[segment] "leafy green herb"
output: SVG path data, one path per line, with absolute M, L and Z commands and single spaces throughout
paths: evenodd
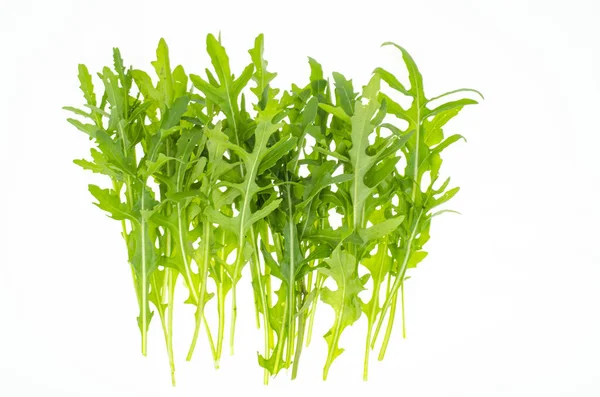
M 75 115 L 67 121 L 94 141 L 90 160 L 74 160 L 80 167 L 109 177 L 111 184 L 106 187 L 88 186 L 97 206 L 121 224 L 139 307 L 138 321 L 143 355 L 147 355 L 147 332 L 157 312 L 165 338 L 173 385 L 176 377 L 173 344 L 174 293 L 180 275 L 189 295 L 185 302 L 195 307 L 195 328 L 186 359 L 191 360 L 203 326 L 216 368 L 220 363 L 227 324 L 233 354 L 239 284 L 244 266 L 249 265 L 258 326 L 263 330 L 264 347 L 257 357 L 266 382 L 285 368 L 292 368 L 292 380 L 298 373 L 304 345 L 309 346 L 319 301 L 331 307 L 335 315 L 330 329 L 325 335 L 328 347 L 323 374 L 325 380 L 335 359 L 344 351 L 339 342 L 344 330 L 366 316 L 366 334 L 363 376 L 367 380 L 370 351 L 381 341 L 378 359 L 383 359 L 391 337 L 399 296 L 404 337 L 404 285 L 408 272 L 426 258 L 432 218 L 450 210 L 438 208 L 460 191 L 446 180 L 439 183 L 442 151 L 463 138 L 459 135 L 445 136 L 444 127 L 466 106 L 478 103 L 471 97 L 444 101 L 448 96 L 460 94 L 481 95 L 478 91 L 462 88 L 427 99 L 418 66 L 404 48 L 391 42 L 383 45 L 400 51 L 409 75 L 408 86 L 386 69 L 376 67 L 370 80 L 360 91 L 342 73 L 332 72 L 332 85 L 317 60 L 309 58 L 310 77 L 304 86 L 294 84 L 284 92 L 270 86 L 277 74 L 267 70 L 262 34 L 256 38 L 247 67 L 234 73 L 221 39 L 209 34 L 205 44 L 213 67 L 201 75 L 187 75 L 182 66 L 172 68 L 168 48 L 161 38 L 153 63 L 156 84 L 147 72 L 126 67 L 118 48 L 113 51 L 113 67 L 104 67 L 98 75 L 102 95 L 97 95 L 93 79 L 85 65 L 79 65 L 78 76 L 85 108 L 64 107 Z M 216 338 L 204 312 L 210 299 L 216 299 Z M 410 107 L 405 108 L 391 98 L 388 88 L 411 99 Z M 334 217 L 341 218 L 341 227 L 333 228 Z M 225 299 L 231 293 L 230 317 Z M 373 282 L 371 291 L 364 291 L 369 279 Z M 252 106 L 245 96 L 254 97 Z

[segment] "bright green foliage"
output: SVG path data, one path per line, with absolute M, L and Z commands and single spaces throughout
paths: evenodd
M 445 97 L 463 92 L 482 95 L 471 89 L 460 89 L 427 99 L 417 65 L 405 49 L 393 43 L 383 43 L 400 51 L 409 75 L 408 86 L 384 68 L 376 68 L 369 82 L 359 90 L 347 77 L 334 71 L 332 84 L 317 61 L 309 57 L 310 77 L 304 86 L 295 85 L 284 91 L 270 87 L 277 74 L 267 70 L 263 35 L 257 36 L 246 68 L 232 72 L 227 52 L 219 38 L 209 34 L 205 45 L 213 66 L 204 75 L 186 74 L 182 65 L 172 68 L 168 47 L 161 38 L 153 63 L 155 78 L 143 71 L 126 67 L 118 48 L 113 51 L 113 68 L 104 67 L 95 86 L 87 67 L 79 64 L 78 77 L 86 108 L 64 107 L 78 117 L 67 120 L 95 143 L 90 160 L 74 160 L 82 168 L 110 177 L 111 187 L 88 186 L 97 206 L 121 224 L 139 308 L 138 323 L 141 332 L 142 354 L 146 354 L 148 329 L 156 312 L 164 333 L 174 385 L 173 321 L 175 289 L 179 278 L 187 290 L 185 303 L 195 307 L 195 327 L 187 358 L 191 359 L 203 326 L 217 368 L 222 354 L 225 332 L 228 325 L 232 353 L 237 314 L 237 289 L 244 267 L 249 267 L 257 325 L 262 328 L 264 345 L 257 362 L 264 370 L 264 382 L 284 368 L 292 368 L 292 379 L 297 376 L 303 347 L 309 345 L 319 302 L 331 307 L 334 317 L 330 330 L 324 335 L 328 348 L 323 375 L 326 379 L 333 361 L 345 350 L 339 343 L 344 330 L 366 316 L 364 375 L 367 379 L 370 350 L 381 340 L 379 359 L 383 358 L 390 340 L 399 295 L 404 336 L 404 287 L 408 271 L 426 259 L 432 217 L 451 210 L 437 209 L 458 193 L 459 187 L 450 188 L 450 178 L 439 184 L 442 151 L 464 137 L 444 134 L 445 125 L 467 105 L 478 103 L 469 97 L 443 102 Z M 207 322 L 206 304 L 215 299 L 217 328 Z M 389 96 L 389 88 L 411 99 L 410 107 L 404 108 Z M 337 229 L 331 225 L 335 216 L 343 221 Z M 226 304 L 228 294 L 231 299 L 230 316 Z

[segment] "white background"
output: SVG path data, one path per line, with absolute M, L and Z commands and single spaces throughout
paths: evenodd
M 0 396 L 86 396 L 299 395 L 508 396 L 599 396 L 600 392 L 600 214 L 598 202 L 600 176 L 598 111 L 600 82 L 598 2 L 578 0 L 564 1 L 296 1 L 37 1 L 19 0 L 0 3 L 0 211 Z M 261 347 L 261 332 L 254 328 L 251 300 L 242 303 L 235 357 L 225 354 L 220 371 L 213 371 L 204 337 L 192 363 L 185 363 L 193 309 L 179 306 L 175 327 L 178 386 L 172 389 L 159 322 L 152 323 L 148 359 L 140 356 L 136 304 L 119 225 L 93 206 L 86 184 L 103 180 L 74 166 L 71 159 L 87 157 L 90 142 L 65 121 L 64 105 L 81 106 L 83 100 L 78 88 L 77 63 L 86 63 L 92 72 L 111 64 L 112 46 L 119 46 L 127 64 L 150 71 L 159 37 L 166 37 L 173 65 L 184 64 L 186 71 L 201 74 L 208 65 L 204 36 L 220 31 L 237 73 L 250 61 L 248 51 L 256 34 L 264 32 L 270 69 L 279 73 L 274 85 L 285 88 L 293 81 L 305 85 L 309 74 L 306 55 L 321 61 L 327 73 L 339 71 L 353 78 L 356 86 L 366 82 L 375 66 L 383 65 L 402 75 L 403 68 L 396 51 L 378 46 L 389 39 L 407 47 L 421 68 L 428 96 L 465 86 L 480 89 L 487 98 L 481 105 L 466 108 L 445 133 L 463 133 L 469 141 L 448 149 L 443 169 L 462 189 L 450 206 L 464 215 L 436 218 L 428 248 L 430 255 L 406 283 L 408 339 L 402 340 L 398 325 L 384 363 L 372 362 L 370 382 L 361 381 L 365 318 L 346 331 L 340 344 L 348 350 L 335 361 L 326 384 L 320 379 L 327 348 L 322 336 L 331 324 L 332 317 L 323 304 L 311 347 L 305 351 L 298 379 L 292 384 L 284 373 L 265 388 L 255 354 Z M 244 284 L 241 295 L 249 297 L 249 288 Z

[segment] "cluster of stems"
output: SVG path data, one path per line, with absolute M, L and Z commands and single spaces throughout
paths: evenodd
M 248 66 L 235 77 L 220 38 L 208 34 L 206 43 L 213 70 L 206 68 L 205 77 L 185 73 L 183 66 L 171 67 L 167 44 L 161 39 L 153 63 L 156 79 L 143 71 L 125 67 L 118 48 L 113 50 L 114 65 L 98 73 L 104 93 L 97 97 L 89 70 L 79 64 L 79 79 L 85 101 L 84 108 L 64 107 L 78 116 L 67 120 L 94 141 L 90 160 L 74 160 L 80 167 L 111 177 L 111 187 L 88 186 L 98 206 L 121 224 L 139 308 L 142 353 L 146 356 L 148 327 L 157 312 L 165 338 L 173 382 L 175 371 L 173 348 L 173 325 L 175 286 L 184 284 L 189 295 L 185 303 L 195 307 L 195 328 L 186 359 L 190 360 L 200 335 L 205 334 L 216 367 L 221 359 L 227 326 L 231 353 L 234 346 L 239 285 L 244 267 L 249 266 L 257 324 L 265 341 L 257 361 L 264 370 L 264 383 L 285 368 L 296 378 L 303 346 L 309 346 L 319 301 L 330 306 L 335 314 L 331 328 L 325 335 L 328 347 L 323 374 L 326 379 L 332 362 L 344 351 L 339 345 L 341 333 L 365 314 L 364 376 L 367 380 L 370 351 L 379 347 L 379 360 L 385 356 L 399 304 L 404 331 L 404 283 L 408 272 L 428 255 L 422 248 L 429 238 L 431 218 L 447 210 L 435 210 L 457 193 L 458 187 L 448 189 L 449 179 L 439 181 L 442 151 L 462 136 L 444 136 L 443 127 L 466 105 L 478 103 L 468 98 L 444 100 L 446 96 L 477 90 L 460 89 L 427 100 L 423 91 L 422 76 L 410 55 L 397 44 L 383 43 L 399 50 L 409 75 L 408 87 L 384 68 L 376 68 L 367 84 L 355 92 L 352 81 L 334 71 L 332 82 L 324 76 L 321 64 L 309 57 L 310 75 L 308 83 L 283 92 L 270 86 L 276 74 L 268 71 L 263 54 L 263 35 L 256 37 Z M 410 99 L 409 107 L 393 100 L 384 90 Z M 214 308 L 217 316 L 206 316 L 205 308 Z

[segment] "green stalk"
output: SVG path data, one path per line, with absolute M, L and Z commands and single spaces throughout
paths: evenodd
M 338 344 L 341 333 L 340 326 L 341 328 L 341 319 L 344 308 L 343 303 L 342 305 L 341 313 L 336 315 L 333 329 L 331 346 L 334 348 L 329 348 L 328 354 L 323 373 L 323 380 L 327 380 L 328 373 L 334 359 L 333 355 L 335 348 Z M 350 229 L 353 231 L 359 230 L 363 223 L 364 211 L 364 206 L 362 211 L 358 211 L 359 207 L 354 201 L 358 194 L 355 192 L 351 210 L 346 207 L 346 213 L 352 213 L 352 216 L 347 218 Z M 350 248 L 355 261 L 354 265 L 358 267 L 359 258 L 356 244 L 351 244 Z M 353 186 L 358 186 L 358 173 L 354 169 L 354 182 Z
M 284 345 L 283 340 L 285 339 L 286 325 L 285 321 L 282 321 L 278 335 L 276 358 L 274 368 L 274 373 L 278 373 L 280 361 L 282 360 L 283 354 L 283 347 Z M 289 305 L 287 301 L 284 308 L 284 313 L 283 318 L 287 318 L 287 314 Z
M 215 347 L 214 341 L 206 317 L 202 312 L 201 317 L 202 321 L 198 321 L 198 326 L 194 331 L 192 342 L 188 351 L 188 355 L 186 357 L 186 361 L 191 361 L 195 348 L 199 334 L 200 324 L 204 325 L 213 358 L 215 361 L 215 368 L 219 367 L 218 363 L 219 353 Z
M 270 271 L 265 266 L 265 275 L 267 276 L 265 284 L 266 304 L 266 310 L 269 311 L 272 305 L 272 301 L 271 297 L 272 293 L 272 288 L 271 284 Z M 268 346 L 270 350 L 274 348 L 274 331 L 271 327 L 269 322 L 267 320 L 266 325 L 267 323 L 266 329 L 268 329 Z
M 132 264 L 130 262 L 130 266 L 132 275 L 132 280 L 134 285 L 134 289 L 136 294 L 136 300 L 139 302 L 140 299 L 138 286 L 137 283 L 135 270 Z M 129 238 L 127 232 L 126 221 L 121 219 L 122 235 L 128 247 L 129 243 Z M 114 179 L 112 182 L 113 188 L 116 192 L 120 192 L 122 188 Z
M 274 350 L 274 330 L 271 326 L 270 321 L 270 309 L 272 305 L 272 290 L 270 272 L 270 268 L 265 265 L 264 268 L 264 274 L 265 278 L 264 287 L 265 306 L 264 306 L 266 313 L 264 321 L 265 327 L 268 337 L 268 351 Z M 269 231 L 268 222 L 259 223 L 259 225 L 262 229 L 263 234 L 260 236 L 267 236 Z M 265 244 L 269 244 L 266 241 Z M 260 268 L 259 271 L 260 274 Z
M 156 308 L 159 315 L 167 349 L 171 371 L 172 383 L 174 379 L 174 362 L 169 345 L 169 332 L 165 318 L 165 312 L 162 306 L 162 299 L 164 291 L 168 289 L 166 276 L 163 281 L 163 285 L 159 287 L 156 281 L 156 277 L 152 277 L 151 284 L 152 288 L 158 299 L 158 305 Z
M 293 362 L 292 373 L 291 379 L 294 380 L 296 378 L 300 360 L 303 345 L 304 341 L 304 337 L 306 322 L 306 312 L 303 312 L 299 317 L 298 331 L 296 345 L 296 349 Z
M 315 285 L 316 291 L 316 297 L 311 306 L 307 337 L 306 346 L 307 347 L 310 345 L 313 327 L 317 307 L 318 297 L 321 289 L 323 284 L 324 284 L 325 278 L 321 273 L 317 273 Z
M 175 371 L 175 367 L 173 353 L 173 328 L 172 328 L 174 312 L 174 290 L 175 290 L 177 274 L 175 270 L 170 268 L 165 268 L 166 276 L 166 282 L 168 294 L 168 298 L 167 302 L 168 308 L 168 316 L 167 349 L 170 363 L 171 371 L 172 386 L 176 386 Z M 166 257 L 170 257 L 172 253 L 172 241 L 171 232 L 168 227 L 165 230 L 165 239 L 166 241 L 164 253 Z M 166 142 L 166 152 L 169 157 L 171 154 L 171 140 L 169 137 Z M 167 162 L 167 175 L 171 176 L 171 162 Z M 165 206 L 165 211 L 168 215 L 171 211 L 171 206 Z
M 171 370 L 172 386 L 176 386 L 175 372 L 175 368 L 173 352 L 173 327 L 174 305 L 174 295 L 177 276 L 176 270 L 167 268 L 166 269 L 168 297 L 168 332 L 167 349 Z
M 206 281 L 208 276 L 208 272 L 210 257 L 210 245 L 209 241 L 210 235 L 210 224 L 205 218 L 203 221 L 203 228 L 201 242 L 203 249 L 202 258 L 199 264 L 200 281 L 199 286 L 199 290 L 196 295 L 197 309 L 195 315 L 195 327 L 192 342 L 190 346 L 186 360 L 190 361 L 192 357 L 197 341 L 198 336 L 204 314 L 203 311 L 205 294 L 206 292 Z
M 385 353 L 390 339 L 396 312 L 397 294 L 396 294 L 392 301 L 390 313 L 388 323 L 381 348 L 379 353 L 378 360 L 381 361 L 384 359 Z
M 308 347 L 311 341 L 313 326 L 316 312 L 317 304 L 319 300 L 320 291 L 325 281 L 325 277 L 321 273 L 317 272 L 315 284 L 316 291 L 316 295 L 311 308 L 310 313 L 310 318 L 308 328 L 308 333 L 307 338 L 306 347 Z M 320 220 L 320 225 L 322 229 L 325 224 L 325 220 Z M 316 264 L 317 262 L 313 262 Z
M 371 349 L 374 349 L 378 335 L 379 335 L 381 327 L 383 323 L 384 322 L 380 321 L 377 324 L 374 335 L 371 342 Z M 391 276 L 391 273 L 387 278 L 386 293 L 386 297 L 390 295 L 392 274 Z M 380 318 L 383 317 L 383 314 L 380 310 Z
M 141 218 L 141 234 L 142 256 L 142 267 L 141 271 L 142 275 L 142 302 L 143 307 L 142 314 L 142 353 L 145 357 L 147 354 L 147 339 L 148 325 L 147 321 L 148 301 L 148 288 L 149 284 L 147 279 L 146 268 L 146 248 L 145 223 L 143 215 Z M 141 199 L 141 211 L 145 211 L 144 198 L 144 193 L 142 190 Z
M 253 277 L 257 277 L 255 279 L 258 286 L 258 291 L 255 291 L 255 297 L 260 296 L 260 303 L 263 309 L 263 323 L 264 345 L 264 357 L 268 357 L 270 349 L 269 344 L 269 331 L 270 327 L 269 320 L 269 308 L 267 305 L 267 297 L 264 291 L 260 267 L 260 261 L 258 253 L 257 237 L 255 233 L 254 225 L 251 228 L 251 239 L 254 259 L 252 268 L 254 268 Z M 268 384 L 269 376 L 268 369 L 264 368 L 263 381 L 266 386 Z M 259 310 L 256 306 L 257 320 L 260 328 L 259 316 Z
M 294 336 L 296 332 L 296 324 L 294 318 L 290 321 L 292 322 L 288 323 L 288 328 L 286 333 L 287 337 L 287 346 L 286 350 L 287 354 L 286 359 L 286 369 L 290 366 L 292 361 L 292 357 L 294 354 Z M 292 301 L 291 310 L 288 312 L 294 312 L 293 306 L 295 306 Z
M 217 286 L 218 302 L 218 316 L 219 314 L 218 323 L 218 329 L 217 344 L 215 362 L 215 367 L 217 370 L 220 366 L 220 359 L 222 355 L 222 349 L 224 338 L 225 317 L 224 313 L 225 309 L 225 295 L 221 286 Z
M 405 313 L 404 293 L 404 285 L 402 282 L 401 289 L 401 309 L 402 329 L 402 333 L 403 339 L 406 339 L 406 332 Z
M 204 314 L 203 313 L 202 317 L 204 321 L 203 322 L 206 334 L 207 333 L 209 344 L 213 358 L 215 361 L 215 368 L 218 368 L 218 364 L 216 361 L 216 351 L 215 346 L 208 322 Z
M 393 285 L 391 290 L 386 299 L 381 311 L 381 315 L 378 324 L 377 328 L 380 328 L 387 311 L 395 300 L 397 296 L 398 291 L 403 282 L 404 276 L 406 272 L 408 261 L 410 257 L 412 244 L 414 240 L 417 231 L 417 227 L 419 223 L 421 217 L 423 213 L 422 209 L 414 222 L 413 227 L 411 233 L 407 242 L 406 251 L 402 264 L 399 269 L 399 274 L 396 278 Z M 377 336 L 377 332 L 374 337 L 374 341 Z
M 223 282 L 217 284 L 218 312 L 219 317 L 218 320 L 218 332 L 216 353 L 215 362 L 215 368 L 219 369 L 219 362 L 222 354 L 222 350 L 224 335 L 225 317 L 224 319 L 225 301 L 225 294 L 223 288 Z M 225 235 L 226 234 L 222 233 L 221 245 L 220 256 L 223 261 L 225 261 Z M 224 266 L 221 264 L 219 273 L 220 277 L 220 280 L 223 280 L 225 276 Z
M 378 282 L 374 284 L 373 292 L 371 299 L 374 304 L 372 305 L 370 314 L 368 317 L 368 325 L 366 341 L 364 360 L 363 371 L 363 380 L 366 381 L 368 380 L 368 372 L 370 349 L 371 351 L 370 344 L 372 331 L 379 304 L 379 294 L 381 282 Z M 384 257 L 383 255 L 379 266 L 381 270 L 384 261 Z M 383 246 L 387 252 L 387 245 L 381 244 L 378 249 L 382 249 Z
M 253 289 L 254 305 L 255 309 L 254 312 L 255 316 L 255 320 L 256 328 L 260 330 L 260 315 L 259 302 L 261 298 L 259 298 L 259 293 L 258 293 L 256 288 L 254 286 Z M 251 279 L 256 281 L 259 276 L 257 276 L 255 267 L 251 265 L 250 269 L 251 273 Z M 253 257 L 255 256 L 253 252 Z
M 370 347 L 370 343 L 373 326 L 373 321 L 369 320 L 368 324 L 366 341 L 365 348 L 364 358 L 363 369 L 363 380 L 366 381 L 368 380 L 368 376 L 369 358 L 371 348 Z
M 332 335 L 333 340 L 331 346 L 337 347 L 340 335 L 339 329 L 341 316 L 337 316 L 334 325 L 334 331 Z M 329 349 L 328 353 L 327 358 L 323 372 L 323 380 L 327 380 L 328 373 L 333 361 L 334 357 L 333 358 L 334 349 Z
M 311 290 L 312 290 L 313 274 L 315 272 L 309 272 L 308 277 L 307 275 L 307 280 L 305 288 L 306 288 L 306 295 L 310 294 Z M 314 265 L 314 262 L 312 262 L 311 265 Z
M 287 366 L 289 366 L 293 352 L 293 348 L 294 342 L 293 338 L 295 333 L 295 308 L 296 304 L 295 289 L 295 276 L 296 270 L 295 257 L 294 253 L 296 248 L 294 244 L 297 244 L 296 231 L 296 226 L 294 222 L 294 213 L 292 207 L 292 200 L 290 184 L 286 182 L 286 190 L 287 205 L 289 234 L 290 242 L 289 240 L 290 247 L 288 255 L 290 278 L 288 286 L 288 296 L 287 298 L 290 309 L 288 312 L 287 327 L 288 329 L 287 334 L 288 338 L 287 343 Z M 286 170 L 286 181 L 289 182 Z
M 195 302 L 199 302 L 198 293 L 194 287 L 191 274 L 190 262 L 190 258 L 188 256 L 185 243 L 183 239 L 183 234 L 184 232 L 183 227 L 189 228 L 188 222 L 184 215 L 182 211 L 181 204 L 177 203 L 176 207 L 177 211 L 178 229 L 178 243 L 184 264 L 184 268 L 185 272 L 183 275 L 189 290 L 190 291 Z
M 147 356 L 147 338 L 148 326 L 147 322 L 148 300 L 148 294 L 149 280 L 147 280 L 145 250 L 146 240 L 145 231 L 145 222 L 142 216 L 140 225 L 141 229 L 142 258 L 141 269 L 141 285 L 142 287 L 141 294 L 138 294 L 141 313 L 141 347 L 142 355 Z M 126 197 L 126 204 L 130 210 L 134 207 L 134 202 L 131 177 L 127 174 L 125 177 Z M 122 143 L 123 154 L 126 158 L 130 157 L 127 148 L 127 139 L 121 120 L 117 125 L 119 133 L 121 137 Z M 141 202 L 141 206 L 140 210 L 143 212 L 145 210 L 144 195 L 143 189 L 146 185 L 145 180 L 142 187 Z M 133 152 L 133 161 L 135 164 L 135 152 Z
M 237 282 L 234 280 L 232 287 L 232 307 L 230 329 L 230 338 L 229 342 L 230 348 L 230 355 L 233 356 L 234 352 L 235 330 L 237 317 L 237 290 L 236 286 Z M 239 246 L 237 255 L 236 262 L 234 269 L 234 279 L 237 278 L 238 269 L 241 267 L 241 262 L 243 261 L 242 246 Z

